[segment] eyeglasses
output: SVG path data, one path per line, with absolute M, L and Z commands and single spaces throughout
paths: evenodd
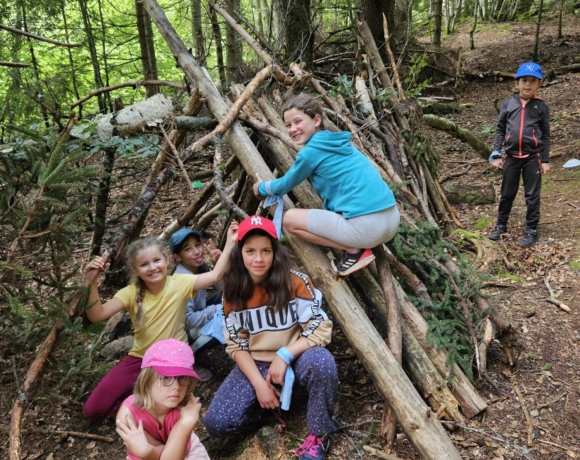
M 190 381 L 190 377 L 188 376 L 168 376 L 158 375 L 157 377 L 163 386 L 167 387 L 173 385 L 173 384 L 177 378 L 177 380 L 179 385 L 181 386 L 185 386 L 189 385 Z

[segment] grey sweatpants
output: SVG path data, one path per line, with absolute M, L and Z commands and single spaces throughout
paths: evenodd
M 346 219 L 340 214 L 325 210 L 315 209 L 309 210 L 307 220 L 307 232 L 314 234 L 353 248 L 371 248 L 390 241 L 397 233 L 400 221 L 399 212 L 396 205 L 392 207 L 378 212 L 352 218 Z

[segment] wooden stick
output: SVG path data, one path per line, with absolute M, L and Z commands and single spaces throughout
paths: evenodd
M 222 183 L 222 179 L 225 169 L 223 165 L 223 161 L 221 148 L 221 144 L 217 141 L 215 150 L 214 165 L 215 170 L 214 175 L 214 186 L 224 206 L 233 213 L 241 220 L 246 219 L 249 215 L 240 208 L 236 204 L 228 195 L 224 189 Z
M 83 45 L 81 44 L 67 43 L 54 40 L 41 36 L 34 34 L 18 29 L 8 26 L 0 24 L 0 29 L 3 30 L 9 31 L 9 32 L 25 36 L 29 38 L 33 38 L 33 39 L 45 42 L 59 46 L 70 48 L 82 47 Z
M 577 452 L 572 449 L 552 442 L 540 439 L 537 439 L 538 442 L 553 446 L 561 449 L 566 451 L 573 452 Z
M 387 460 L 400 460 L 400 458 L 386 453 L 377 449 L 367 445 L 363 445 L 363 450 L 364 450 L 370 454 L 371 456 L 375 456 L 382 459 Z
M 39 348 L 36 357 L 28 371 L 22 386 L 23 397 L 18 397 L 15 402 L 11 411 L 10 428 L 10 440 L 9 455 L 10 460 L 21 460 L 21 452 L 20 435 L 21 423 L 26 401 L 30 390 L 42 370 L 45 363 L 52 350 L 60 332 L 64 328 L 64 324 L 61 320 L 57 320 L 55 324 Z M 74 315 L 82 298 L 85 296 L 85 289 L 83 288 L 77 290 L 68 305 L 66 314 L 69 318 Z M 97 270 L 92 270 L 85 274 L 82 282 L 82 286 L 88 286 L 98 277 L 100 272 Z M 106 251 L 102 256 L 105 264 L 109 261 L 110 254 Z
M 393 72 L 393 78 L 397 87 L 399 94 L 400 100 L 406 100 L 405 94 L 401 84 L 395 58 L 392 51 L 390 47 L 390 38 L 388 30 L 388 25 L 386 16 L 383 12 L 383 25 L 385 41 L 385 46 L 391 65 Z
M 453 209 L 447 199 L 445 194 L 436 178 L 433 178 L 433 181 L 439 194 L 444 205 L 448 213 L 456 226 L 464 230 L 464 226 L 461 223 L 457 218 L 455 214 Z
M 25 68 L 30 67 L 33 65 L 32 64 L 16 62 L 0 61 L 0 66 L 6 67 L 21 68 Z
M 163 135 L 166 142 L 171 149 L 174 155 L 183 176 L 187 187 L 189 192 L 190 193 L 194 194 L 192 183 L 188 175 L 184 165 L 176 148 L 165 130 L 161 124 L 160 129 Z
M 44 430 L 40 431 L 48 434 L 53 433 L 63 435 L 79 437 L 88 439 L 92 439 L 111 443 L 115 441 L 112 437 L 96 435 L 88 433 L 84 433 L 75 431 L 61 430 L 53 431 Z
M 241 112 L 238 117 L 241 120 L 252 128 L 260 131 L 271 136 L 275 137 L 280 140 L 289 148 L 297 152 L 302 148 L 286 134 L 280 131 L 274 127 L 261 122 L 255 118 L 243 112 Z
M 570 309 L 567 305 L 555 298 L 553 291 L 549 283 L 549 282 L 551 278 L 551 273 L 548 272 L 547 276 L 544 280 L 544 284 L 545 284 L 548 290 L 550 297 L 545 300 L 557 306 L 563 310 L 570 313 Z
M 565 392 L 555 398 L 545 403 L 541 404 L 537 406 L 538 410 L 549 406 L 553 404 L 561 399 L 568 394 Z
M 162 80 L 139 80 L 132 82 L 126 82 L 106 87 L 99 88 L 71 104 L 70 108 L 71 110 L 90 99 L 104 93 L 113 91 L 117 89 L 128 87 L 132 87 L 136 89 L 142 86 L 167 86 L 179 89 L 186 89 L 187 87 L 184 83 Z
M 236 119 L 239 113 L 247 101 L 264 80 L 272 74 L 273 70 L 277 66 L 269 65 L 257 73 L 250 83 L 246 87 L 242 93 L 232 105 L 229 109 L 227 113 L 212 132 L 206 135 L 192 144 L 187 150 L 189 152 L 194 152 L 198 149 L 203 147 L 209 143 L 214 137 L 223 135 L 230 127 Z M 216 6 L 214 3 L 214 9 Z
M 533 422 L 529 413 L 524 399 L 519 388 L 515 384 L 514 386 L 515 390 L 523 412 L 526 420 L 527 430 L 527 445 L 531 447 L 533 444 L 534 426 Z

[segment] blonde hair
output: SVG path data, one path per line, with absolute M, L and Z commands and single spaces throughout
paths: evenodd
M 137 290 L 137 311 L 136 320 L 139 326 L 143 325 L 145 321 L 142 302 L 146 291 L 146 286 L 143 280 L 135 274 L 135 265 L 137 256 L 140 251 L 153 247 L 157 247 L 167 261 L 168 265 L 172 259 L 169 256 L 166 244 L 161 240 L 155 237 L 143 237 L 135 240 L 128 245 L 125 255 L 126 263 L 126 267 L 130 276 L 130 282 L 136 284 Z
M 133 405 L 140 408 L 147 410 L 151 409 L 154 404 L 151 394 L 151 388 L 156 382 L 158 374 L 152 367 L 149 367 L 141 370 L 134 387 L 134 400 Z M 178 407 L 185 406 L 190 400 L 198 382 L 195 378 L 191 377 L 187 388 L 186 393 L 182 401 L 178 405 Z M 157 383 L 161 385 L 158 381 Z

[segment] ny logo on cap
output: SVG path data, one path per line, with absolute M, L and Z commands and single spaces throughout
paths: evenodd
M 262 225 L 261 217 L 259 216 L 255 216 L 251 217 L 251 225 Z
M 534 71 L 536 68 L 537 67 L 533 64 L 529 64 L 528 66 L 527 64 L 527 70 L 530 71 Z

